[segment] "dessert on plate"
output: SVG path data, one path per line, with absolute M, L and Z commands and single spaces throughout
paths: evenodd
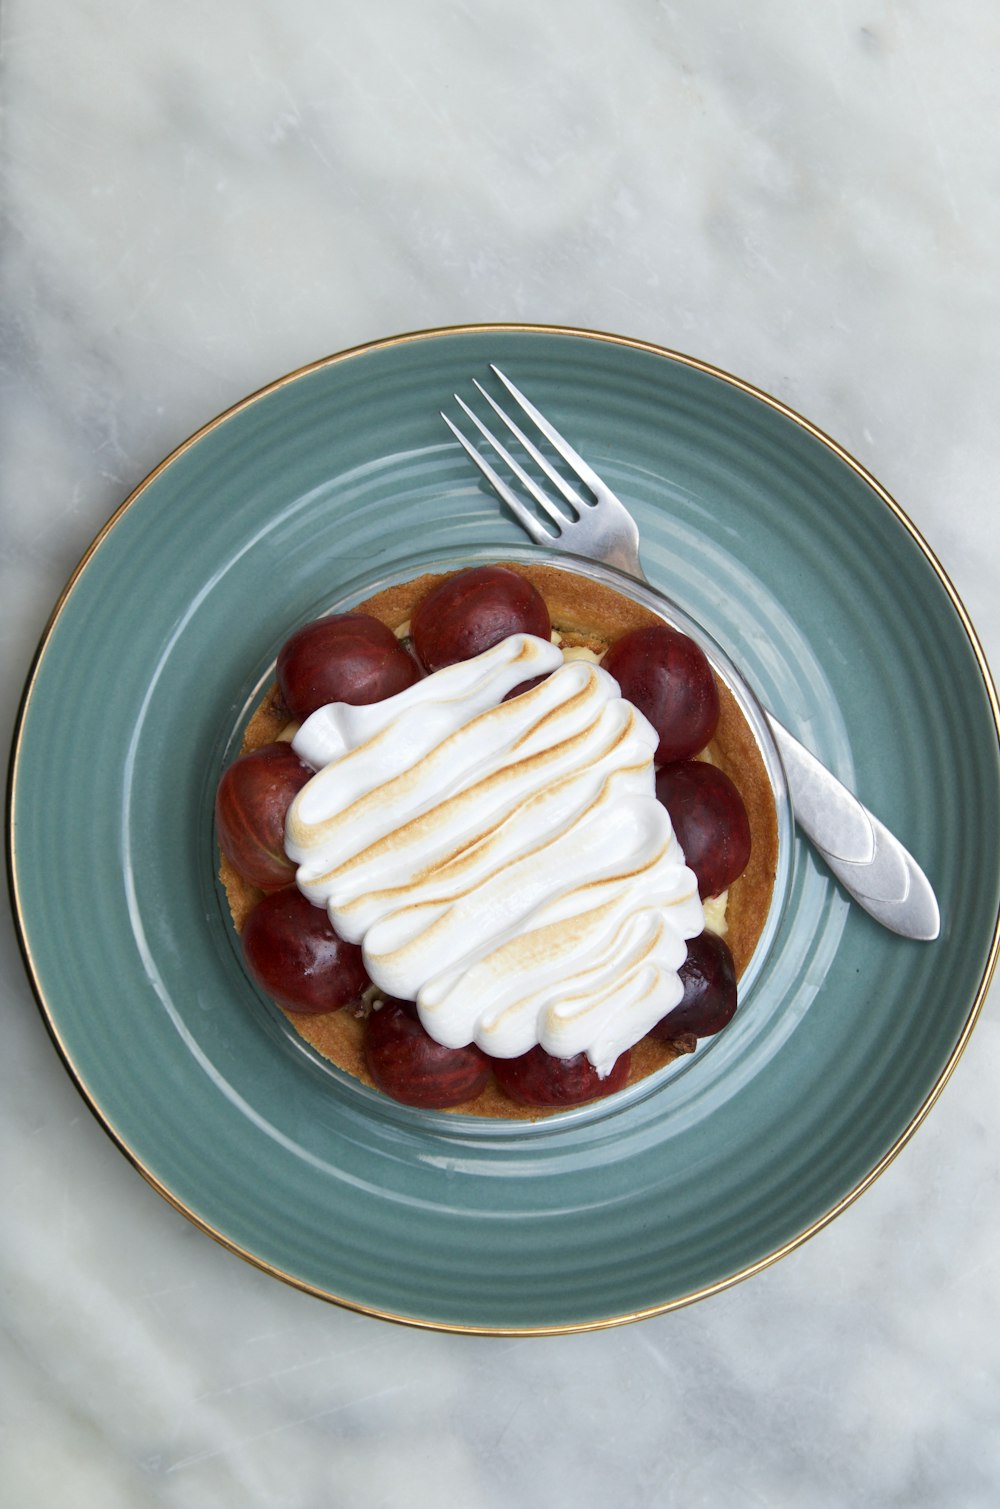
M 725 1026 L 737 1008 L 737 988 L 766 921 L 778 861 L 775 801 L 763 756 L 736 699 L 693 640 L 611 585 L 562 567 L 512 561 L 417 577 L 379 592 L 349 612 L 320 618 L 291 634 L 277 658 L 275 681 L 249 720 L 239 757 L 222 774 L 215 803 L 221 880 L 249 973 L 305 1040 L 342 1070 L 404 1103 L 489 1117 L 532 1118 L 606 1096 L 664 1066 Z

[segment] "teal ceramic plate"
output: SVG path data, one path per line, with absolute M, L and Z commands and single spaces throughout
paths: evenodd
M 423 333 L 348 352 L 283 379 L 216 420 L 176 451 L 125 503 L 88 553 L 59 603 L 29 680 L 15 747 L 10 814 L 11 885 L 28 968 L 51 1033 L 82 1093 L 120 1147 L 161 1194 L 231 1249 L 303 1289 L 379 1315 L 445 1328 L 513 1333 L 593 1327 L 673 1308 L 751 1274 L 813 1233 L 865 1188 L 918 1125 L 947 1079 L 979 1012 L 998 946 L 998 746 L 996 697 L 972 630 L 943 573 L 905 516 L 871 477 L 807 423 L 747 385 L 680 355 L 593 332 L 487 327 Z M 900 941 L 852 907 L 799 843 L 773 981 L 680 1076 L 619 1113 L 520 1138 L 380 1113 L 291 1046 L 245 982 L 215 887 L 211 797 L 226 748 L 251 689 L 290 628 L 401 553 L 523 544 L 444 430 L 437 410 L 495 360 L 526 388 L 622 495 L 639 520 L 649 578 L 709 628 L 774 712 L 856 788 L 924 864 L 941 902 L 943 935 L 931 946 Z

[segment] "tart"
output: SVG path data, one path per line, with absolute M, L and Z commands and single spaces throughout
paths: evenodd
M 719 902 L 706 902 L 706 926 L 724 934 L 738 979 L 746 969 L 765 924 L 773 891 L 778 859 L 777 818 L 772 787 L 759 746 L 732 692 L 716 675 L 719 717 L 710 741 L 696 756 L 724 773 L 738 789 L 749 826 L 749 861 Z M 663 622 L 649 609 L 606 584 L 559 567 L 513 561 L 504 566 L 526 580 L 543 597 L 551 621 L 552 637 L 569 657 L 598 661 L 622 638 Z M 366 1085 L 373 1086 L 365 1051 L 366 1019 L 379 1004 L 379 993 L 373 988 L 362 1002 L 325 1013 L 283 1010 L 293 1029 L 325 1058 Z M 410 624 L 421 603 L 451 574 L 423 575 L 381 591 L 350 611 L 378 620 L 407 644 Z M 247 725 L 241 751 L 244 755 L 290 737 L 295 729 L 276 683 L 266 694 Z M 627 1083 L 635 1083 L 696 1047 L 696 1038 L 687 1031 L 670 1038 L 648 1034 L 631 1048 Z M 475 1098 L 446 1108 L 455 1112 L 493 1118 L 534 1119 L 548 1112 L 513 1101 L 492 1077 Z M 265 895 L 221 853 L 220 876 L 236 932 L 242 934 L 251 913 Z

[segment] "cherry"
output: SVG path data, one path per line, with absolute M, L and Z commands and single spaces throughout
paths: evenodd
M 656 795 L 668 810 L 674 831 L 684 853 L 686 862 L 698 879 L 699 893 L 702 898 L 719 895 L 744 871 L 750 857 L 751 839 L 749 819 L 740 793 L 726 774 L 708 762 L 691 760 L 665 765 L 657 772 L 655 784 Z
M 288 743 L 274 742 L 239 757 L 224 771 L 217 789 L 215 805 L 216 826 L 220 848 L 241 875 L 260 890 L 271 891 L 286 886 L 294 879 L 294 866 L 284 852 L 284 832 L 286 813 L 293 798 L 314 772 L 301 762 Z
M 549 673 L 530 678 L 518 684 L 507 693 L 502 700 L 505 702 L 512 700 L 521 695 L 533 689 L 547 679 Z
M 290 1011 L 305 1013 L 326 1013 L 357 1001 L 371 983 L 363 962 L 361 946 L 344 941 L 335 931 L 325 911 L 313 905 L 294 885 L 265 896 L 248 915 L 242 935 L 244 956 L 249 972 L 261 989 Z
M 601 663 L 619 684 L 622 694 L 647 717 L 660 738 L 655 758 L 658 763 L 688 758 L 705 748 L 717 728 L 720 710 L 718 689 L 707 656 L 691 638 L 664 623 L 629 631 L 610 646 Z
M 679 972 L 684 989 L 682 1000 L 651 1031 L 650 1036 L 669 1042 L 687 1033 L 702 1038 L 717 1033 L 731 1020 L 737 1008 L 737 978 L 732 953 L 723 938 L 709 931 L 705 931 L 688 942 L 688 955 Z
M 411 634 L 415 653 L 428 672 L 474 657 L 514 633 L 523 632 L 550 639 L 551 623 L 546 603 L 536 588 L 524 577 L 504 566 L 484 566 L 465 569 L 438 583 L 417 606 L 411 618 Z
M 419 667 L 391 629 L 375 618 L 359 613 L 348 613 L 314 620 L 293 633 L 283 646 L 277 659 L 276 676 L 284 704 L 295 718 L 303 720 L 319 707 L 336 702 L 360 705 L 381 701 L 404 690 L 419 679 Z
M 442 1109 L 474 1099 L 485 1087 L 490 1077 L 490 1063 L 486 1055 L 474 1044 L 454 1049 L 441 1045 L 430 1036 L 419 1020 L 413 1003 L 390 999 L 378 1010 L 373 1012 L 366 1022 L 364 1045 L 367 1064 L 375 1085 L 384 1093 L 405 1104 L 428 1109 Z
M 531 1107 L 568 1107 L 606 1096 L 622 1088 L 627 1081 L 630 1067 L 630 1054 L 627 1050 L 618 1058 L 607 1076 L 601 1079 L 585 1054 L 580 1053 L 567 1058 L 560 1058 L 549 1054 L 538 1045 L 517 1058 L 493 1060 L 493 1071 L 498 1084 L 515 1101 Z

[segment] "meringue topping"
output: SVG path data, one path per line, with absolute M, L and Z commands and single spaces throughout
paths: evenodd
M 318 772 L 295 797 L 286 822 L 286 850 L 297 866 L 297 885 L 315 904 L 325 906 L 339 935 L 362 946 L 370 978 L 387 994 L 414 1001 L 430 1036 L 452 1048 L 475 1042 L 492 1057 L 516 1057 L 537 1044 L 558 1057 L 585 1052 L 601 1076 L 681 999 L 686 942 L 705 926 L 697 885 L 655 792 L 653 758 L 659 737 L 606 671 L 584 659 L 565 660 L 557 645 L 519 633 L 471 660 L 444 668 L 393 697 L 364 707 L 330 704 L 309 717 L 292 740 L 295 751 Z M 547 679 L 505 703 L 507 692 L 539 675 Z

